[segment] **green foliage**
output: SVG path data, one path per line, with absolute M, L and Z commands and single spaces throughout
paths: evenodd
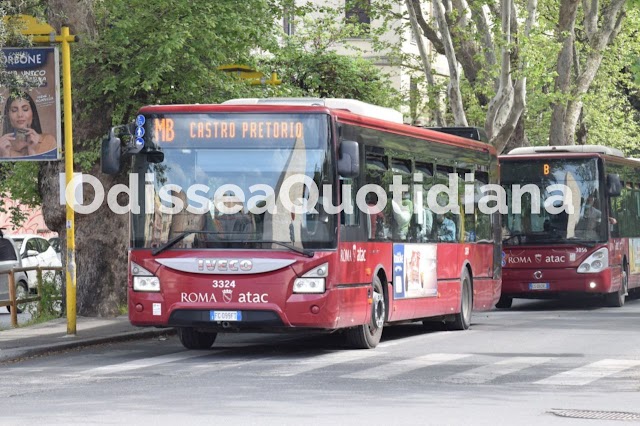
M 1 200 L 5 198 L 20 200 L 20 204 L 25 206 L 32 207 L 40 206 L 41 198 L 37 188 L 38 165 L 30 162 L 17 162 L 15 163 L 0 163 L 0 208 L 0 212 L 5 213 L 9 212 L 14 226 L 19 227 L 26 218 L 18 206 L 7 209 L 3 204 Z
M 62 309 L 62 286 L 64 283 L 63 273 L 61 272 L 46 271 L 42 273 L 42 283 L 38 294 L 40 301 L 29 303 L 26 308 L 31 317 L 29 321 L 21 326 L 28 326 L 46 322 L 59 317 L 64 313 Z
M 350 48 L 345 47 L 345 41 L 359 38 L 365 34 L 370 35 L 371 31 L 367 26 L 343 22 L 344 11 L 339 9 L 321 8 L 320 12 L 325 15 L 320 19 L 301 18 L 297 21 L 299 30 L 293 35 L 285 37 L 281 47 L 272 50 L 272 56 L 260 65 L 269 69 L 277 70 L 283 81 L 282 86 L 276 89 L 280 96 L 301 96 L 351 98 L 383 106 L 396 107 L 400 105 L 400 95 L 391 86 L 388 76 L 370 60 L 360 56 L 357 46 Z
M 233 63 L 253 65 L 252 49 L 267 49 L 274 44 L 273 21 L 264 17 L 273 15 L 273 5 L 265 0 L 238 2 L 231 0 L 216 1 L 200 0 L 190 2 L 126 0 L 103 2 L 96 11 L 99 35 L 81 46 L 75 57 L 76 92 L 74 96 L 81 99 L 81 121 L 85 123 L 100 115 L 104 122 L 89 135 L 95 138 L 104 133 L 109 125 L 130 121 L 137 109 L 143 105 L 162 103 L 204 103 L 222 101 L 238 91 L 247 92 L 240 84 L 217 70 L 218 66 Z

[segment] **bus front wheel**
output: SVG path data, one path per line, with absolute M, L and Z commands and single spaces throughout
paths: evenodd
M 188 349 L 209 349 L 213 344 L 218 334 L 214 332 L 202 332 L 198 331 L 193 328 L 178 328 L 177 332 L 180 340 L 184 347 Z
M 624 305 L 627 293 L 628 283 L 628 276 L 625 268 L 622 270 L 621 285 L 619 291 L 607 294 L 606 296 L 606 304 L 611 307 L 621 307 Z
M 371 349 L 377 346 L 381 338 L 384 324 L 386 320 L 386 305 L 382 283 L 380 279 L 376 276 L 373 281 L 372 307 L 371 318 L 368 324 L 364 324 L 356 327 L 350 328 L 346 330 L 346 337 L 348 345 L 354 348 L 361 349 Z
M 454 321 L 446 323 L 448 329 L 453 330 L 467 330 L 470 326 L 472 309 L 473 307 L 473 295 L 471 279 L 468 269 L 465 268 L 461 278 L 461 293 L 460 312 L 454 315 Z

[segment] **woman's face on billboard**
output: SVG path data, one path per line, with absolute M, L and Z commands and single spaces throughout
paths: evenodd
M 18 98 L 12 101 L 9 111 L 9 115 L 11 126 L 15 129 L 23 129 L 30 128 L 33 120 L 33 112 L 30 103 L 26 99 Z

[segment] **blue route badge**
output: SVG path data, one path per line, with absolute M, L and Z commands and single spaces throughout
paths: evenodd
M 144 116 L 145 115 L 138 115 L 136 118 L 136 125 L 139 127 L 143 126 L 145 124 L 146 120 Z
M 139 138 L 142 138 L 144 136 L 145 132 L 144 128 L 142 127 L 137 127 L 135 132 L 135 136 Z

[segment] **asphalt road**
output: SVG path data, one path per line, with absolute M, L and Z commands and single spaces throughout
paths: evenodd
M 512 310 L 474 313 L 472 328 L 465 332 L 446 332 L 435 326 L 425 329 L 420 323 L 386 328 L 380 345 L 374 350 L 346 350 L 341 335 L 266 335 L 244 334 L 220 335 L 210 351 L 185 351 L 176 337 L 118 343 L 81 349 L 1 366 L 0 411 L 3 424 L 241 424 L 298 425 L 302 424 L 453 425 L 621 424 L 616 418 L 640 421 L 640 300 L 631 300 L 622 308 L 602 308 L 596 302 L 516 301 Z M 579 416 L 610 420 L 587 421 Z
M 0 307 L 0 330 L 9 329 L 11 328 L 11 316 L 9 310 L 5 307 Z M 31 317 L 31 315 L 27 310 L 21 314 L 18 314 L 18 324 L 21 325 L 26 324 Z

